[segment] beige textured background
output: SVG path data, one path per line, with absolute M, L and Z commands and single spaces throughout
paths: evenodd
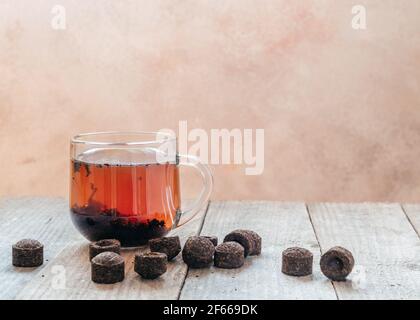
M 67 195 L 68 138 L 77 132 L 109 130 L 155 130 L 166 127 L 177 129 L 178 120 L 188 120 L 189 128 L 265 128 L 265 170 L 262 176 L 244 176 L 243 167 L 215 166 L 215 199 L 263 199 L 328 201 L 420 201 L 420 0 L 363 0 L 368 16 L 368 30 L 356 31 L 351 28 L 351 7 L 360 1 L 336 0 L 279 1 L 245 0 L 172 0 L 164 1 L 64 0 L 56 1 L 0 0 L 0 195 Z M 67 29 L 59 32 L 50 28 L 53 4 L 63 4 L 67 10 Z

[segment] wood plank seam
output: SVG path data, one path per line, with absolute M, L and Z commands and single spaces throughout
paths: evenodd
M 404 205 L 400 204 L 400 206 L 406 217 L 409 223 L 416 233 L 420 240 L 420 234 L 415 226 L 413 222 L 407 213 L 404 207 Z
M 200 235 L 204 224 L 204 222 L 207 216 L 211 202 L 210 200 L 209 200 L 204 213 L 203 216 L 201 223 L 197 232 L 197 235 Z M 185 284 L 185 282 L 188 276 L 189 271 L 189 267 L 187 267 L 187 270 L 184 277 L 178 293 L 177 300 L 180 300 L 181 295 Z M 182 255 L 182 252 L 181 253 Z
M 316 241 L 318 242 L 319 250 L 322 257 L 322 253 L 323 255 L 321 244 L 319 240 L 318 235 L 311 217 L 308 205 L 305 202 L 305 207 L 314 233 L 315 235 Z M 330 281 L 331 284 L 334 290 L 337 300 L 340 300 L 338 294 L 336 287 L 334 283 L 334 281 Z

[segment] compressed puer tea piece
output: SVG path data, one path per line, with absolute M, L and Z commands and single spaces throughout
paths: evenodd
M 173 236 L 171 237 L 165 237 L 153 239 L 149 240 L 149 246 L 151 251 L 154 252 L 158 252 L 165 253 L 167 256 L 168 261 L 171 260 L 177 256 L 181 251 L 181 247 L 180 240 L 178 236 Z
M 261 253 L 261 243 L 262 241 L 260 236 L 255 232 L 251 230 L 238 229 L 231 232 L 224 237 L 224 242 L 233 241 L 237 242 L 244 247 L 244 253 L 245 257 L 249 255 L 257 255 Z
M 164 274 L 167 270 L 167 266 L 168 258 L 165 253 L 157 252 L 150 252 L 148 253 L 136 254 L 134 264 L 134 270 L 142 277 L 146 279 L 154 279 Z
M 121 244 L 119 240 L 113 239 L 104 239 L 94 242 L 92 242 L 89 246 L 89 256 L 90 260 L 96 256 L 97 255 L 103 252 L 113 252 L 119 254 L 120 254 L 120 252 Z
M 237 242 L 244 247 L 244 256 L 247 257 L 252 250 L 254 245 L 254 241 L 251 235 L 245 230 L 238 229 L 233 231 L 226 235 L 223 242 L 228 242 L 232 241 Z
M 282 256 L 282 272 L 287 275 L 296 276 L 306 276 L 312 274 L 313 260 L 313 254 L 308 250 L 303 248 L 297 247 L 292 247 L 283 251 Z
M 230 241 L 232 242 L 225 242 L 217 246 L 216 245 L 214 256 L 214 264 L 216 267 L 228 269 L 239 268 L 244 264 L 245 255 L 244 254 L 244 247 L 237 242 Z
M 213 259 L 215 248 L 212 242 L 208 239 L 203 237 L 197 236 L 193 236 L 188 238 L 186 242 L 182 251 L 182 256 L 184 261 L 189 267 L 194 268 L 202 268 L 206 267 L 210 265 Z
M 118 254 L 114 252 L 104 252 L 95 256 L 91 261 L 91 276 L 92 280 L 96 283 L 105 284 L 111 284 L 115 283 L 120 282 L 124 279 L 124 271 L 125 263 L 123 258 Z
M 350 251 L 340 246 L 337 246 L 330 249 L 322 255 L 320 262 L 321 271 L 325 276 L 334 281 L 345 281 L 347 276 L 350 274 L 354 266 L 354 257 Z
M 43 244 L 36 240 L 30 239 L 23 239 L 15 243 L 12 247 L 12 264 L 17 267 L 35 267 L 39 266 L 43 264 Z
M 206 238 L 212 242 L 215 247 L 218 245 L 218 238 L 215 236 L 199 236 L 205 238 Z
M 262 239 L 255 231 L 249 230 L 245 230 L 251 237 L 253 240 L 253 250 L 248 254 L 252 256 L 255 255 L 259 255 L 261 254 L 262 246 Z

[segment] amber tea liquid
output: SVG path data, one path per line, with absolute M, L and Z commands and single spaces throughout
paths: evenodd
M 92 241 L 108 238 L 114 238 L 120 240 L 123 246 L 137 246 L 145 244 L 151 238 L 163 236 L 178 223 L 180 211 L 180 200 L 179 169 L 175 162 L 162 164 L 156 163 L 135 163 L 91 162 L 80 159 L 71 159 L 71 190 L 70 199 L 72 220 L 81 233 L 88 239 Z

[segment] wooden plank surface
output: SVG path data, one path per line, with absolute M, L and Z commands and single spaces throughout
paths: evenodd
M 420 241 L 401 208 L 400 204 L 374 204 L 364 203 L 362 204 L 313 204 L 308 206 L 310 215 L 323 253 L 333 246 L 340 245 L 352 251 L 355 256 L 357 276 L 354 281 L 340 282 L 333 282 L 339 299 L 420 299 Z
M 404 204 L 402 206 L 411 224 L 420 238 L 420 205 L 418 204 Z
M 126 278 L 124 282 L 113 285 L 98 285 L 90 282 L 90 266 L 87 256 L 87 241 L 83 239 L 71 224 L 66 199 L 48 198 L 0 199 L 0 299 L 178 299 L 287 299 L 393 299 L 420 299 L 420 239 L 418 233 L 420 225 L 420 205 L 378 204 L 313 204 L 308 206 L 309 213 L 304 203 L 256 202 L 213 202 L 205 217 L 204 210 L 198 219 L 173 232 L 180 235 L 182 244 L 189 235 L 199 234 L 216 235 L 221 242 L 225 234 L 236 228 L 250 228 L 260 233 L 263 239 L 263 251 L 261 256 L 248 257 L 244 267 L 234 270 L 224 270 L 213 267 L 199 270 L 188 270 L 180 255 L 169 265 L 168 272 L 158 280 L 142 280 L 133 270 L 132 260 L 136 250 L 124 250 L 123 255 L 126 260 Z M 352 281 L 332 283 L 323 276 L 319 269 L 320 248 L 323 252 L 334 245 L 341 245 L 353 251 L 356 261 L 356 271 L 351 274 Z M 281 251 L 290 246 L 304 246 L 314 253 L 314 273 L 312 277 L 296 278 L 281 274 Z M 43 266 L 35 269 L 16 268 L 11 265 L 11 244 L 23 238 L 37 238 L 45 244 L 45 262 Z M 65 287 L 62 280 L 63 270 L 65 274 Z M 363 270 L 366 277 L 363 282 Z
M 167 273 L 155 280 L 143 280 L 133 269 L 134 253 L 146 251 L 146 247 L 128 250 L 123 250 L 122 255 L 125 259 L 126 267 L 125 281 L 110 285 L 96 284 L 91 281 L 90 266 L 88 255 L 88 242 L 84 240 L 70 242 L 52 262 L 48 263 L 41 273 L 25 286 L 15 298 L 20 299 L 134 299 L 148 299 L 152 300 L 163 299 L 177 299 L 187 272 L 187 267 L 182 261 L 180 255 L 169 263 Z M 188 236 L 195 235 L 199 233 L 206 210 L 202 210 L 197 217 L 184 226 L 174 230 L 170 235 L 180 235 L 182 245 Z M 58 275 L 63 269 L 65 273 L 65 287 L 62 283 Z
M 34 268 L 17 268 L 12 266 L 11 256 L 12 244 L 23 238 L 32 238 L 37 239 L 48 245 L 45 249 L 45 265 L 52 261 L 67 244 L 81 238 L 78 234 L 70 225 L 70 220 L 68 217 L 68 207 L 67 203 L 64 199 L 50 198 L 23 198 L 19 199 L 0 199 L 0 299 L 13 299 L 27 283 L 37 277 L 41 276 L 40 272 L 44 267 Z
M 322 276 L 316 264 L 313 276 L 299 278 L 287 276 L 281 273 L 281 252 L 289 246 L 301 246 L 307 248 L 313 252 L 315 261 L 319 260 L 319 247 L 306 210 L 305 204 L 301 203 L 292 204 L 275 202 L 211 202 L 202 230 L 201 235 L 214 235 L 219 237 L 219 242 L 223 241 L 223 237 L 230 231 L 240 228 L 252 229 L 259 233 L 263 240 L 263 248 L 261 256 L 246 257 L 245 265 L 239 269 L 229 270 L 212 267 L 207 269 L 190 269 L 181 294 L 181 299 L 337 299 L 331 283 Z

